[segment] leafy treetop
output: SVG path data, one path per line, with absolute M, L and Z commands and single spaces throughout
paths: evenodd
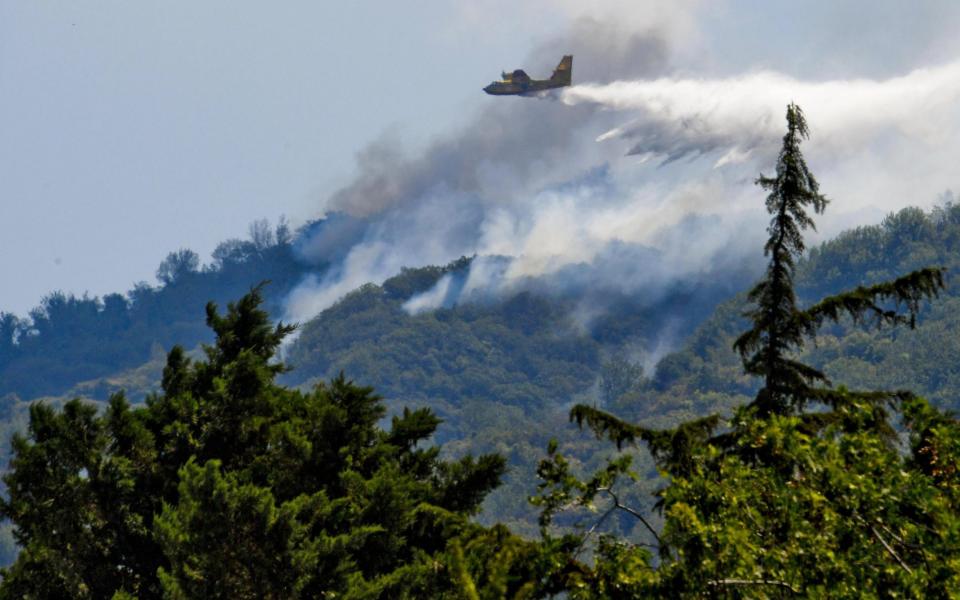
M 437 568 L 451 538 L 481 529 L 467 521 L 504 473 L 504 460 L 495 454 L 441 461 L 438 448 L 422 445 L 440 422 L 428 409 L 406 410 L 392 417 L 389 430 L 379 428 L 386 410 L 371 388 L 358 386 L 341 376 L 306 393 L 276 385 L 273 380 L 283 366 L 270 361 L 290 326 L 270 324 L 258 287 L 220 314 L 211 303 L 206 316 L 218 339 L 206 349 L 206 360 L 192 362 L 178 346 L 169 353 L 161 394 L 150 397 L 145 407 L 132 407 L 120 393 L 113 396 L 105 414 L 75 399 L 58 411 L 41 403 L 33 404 L 28 435 L 16 437 L 1 514 L 13 522 L 22 551 L 0 585 L 0 598 L 27 597 L 251 598 L 440 596 L 452 585 L 448 572 Z
M 855 391 L 832 386 L 823 373 L 797 359 L 798 352 L 826 321 L 874 319 L 877 324 L 914 324 L 922 301 L 936 297 L 945 284 L 943 268 L 923 268 L 891 281 L 855 288 L 800 309 L 794 289 L 795 264 L 804 252 L 802 232 L 815 226 L 806 209 L 821 213 L 827 204 L 798 147 L 809 132 L 801 109 L 793 104 L 787 107 L 787 127 L 775 177 L 760 177 L 757 183 L 769 192 L 765 203 L 772 216 L 765 252 L 770 260 L 764 277 L 749 293 L 751 326 L 735 343 L 747 373 L 763 379 L 755 400 L 735 410 L 728 420 L 715 415 L 695 419 L 665 431 L 626 422 L 593 406 L 577 405 L 569 417 L 620 446 L 642 441 L 649 448 L 666 480 L 655 505 L 656 515 L 622 503 L 616 485 L 630 470 L 630 455 L 619 456 L 585 482 L 574 475 L 570 462 L 552 447 L 541 467 L 541 493 L 534 501 L 543 508 L 541 523 L 549 547 L 556 516 L 573 506 L 607 508 L 586 534 L 562 536 L 577 543 L 567 562 L 554 560 L 572 598 L 703 597 L 953 597 L 960 584 L 957 532 L 960 528 L 960 506 L 957 502 L 958 421 L 908 392 L 880 390 Z M 603 520 L 613 513 L 628 514 L 644 523 L 649 534 L 641 543 L 600 535 L 595 544 L 596 562 L 589 567 L 577 562 L 577 554 Z M 909 444 L 903 447 L 895 433 L 897 422 L 911 432 Z M 654 518 L 663 519 L 661 528 L 651 526 Z M 655 565 L 649 546 L 659 554 Z

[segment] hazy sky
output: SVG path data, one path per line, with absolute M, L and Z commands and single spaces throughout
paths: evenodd
M 286 214 L 295 225 L 322 213 L 329 198 L 355 177 L 355 154 L 386 133 L 413 152 L 471 120 L 495 99 L 479 91 L 503 69 L 524 66 L 531 74 L 548 73 L 557 41 L 589 20 L 647 33 L 654 25 L 670 49 L 658 76 L 723 78 L 765 69 L 809 81 L 842 78 L 887 78 L 958 59 L 960 3 L 880 1 L 798 3 L 754 0 L 703 2 L 526 2 L 519 7 L 505 0 L 400 3 L 287 1 L 278 3 L 228 1 L 101 2 L 0 0 L 0 308 L 23 314 L 52 289 L 95 294 L 128 290 L 136 280 L 152 281 L 156 266 L 169 250 L 189 246 L 205 259 L 220 240 L 244 236 L 251 220 Z M 606 72 L 600 62 L 575 64 L 574 79 L 604 82 L 638 76 L 629 66 L 646 62 L 650 46 L 614 48 Z
M 153 271 L 168 251 L 186 245 L 206 258 L 217 243 L 229 237 L 243 237 L 251 220 L 285 214 L 296 223 L 317 215 L 326 193 L 351 172 L 355 150 L 390 127 L 414 144 L 440 130 L 485 98 L 478 91 L 514 58 L 525 55 L 552 20 L 528 21 L 529 32 L 508 25 L 505 32 L 484 33 L 448 2 L 391 3 L 387 2 L 102 2 L 2 0 L 0 4 L 0 265 L 0 310 L 24 312 L 52 288 L 96 294 L 127 289 L 137 280 L 153 281 Z

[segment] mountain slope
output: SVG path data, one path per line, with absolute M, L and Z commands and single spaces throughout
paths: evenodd
M 653 425 L 668 425 L 690 417 L 726 409 L 751 397 L 756 383 L 745 376 L 731 345 L 742 329 L 743 296 L 731 297 L 731 287 L 745 289 L 749 280 L 705 277 L 676 285 L 651 297 L 630 296 L 607 290 L 554 290 L 532 282 L 503 295 L 468 298 L 427 311 L 412 311 L 409 301 L 431 290 L 443 277 L 465 278 L 472 260 L 462 259 L 444 267 L 409 268 L 381 285 L 367 284 L 301 326 L 299 338 L 286 349 L 284 358 L 294 369 L 283 378 L 287 385 L 307 386 L 343 371 L 352 380 L 374 386 L 392 408 L 430 406 L 445 420 L 435 436 L 451 454 L 497 450 L 507 456 L 513 469 L 505 485 L 487 500 L 485 519 L 510 522 L 522 532 L 534 530 L 525 499 L 535 488 L 535 468 L 550 438 L 559 438 L 566 453 L 586 464 L 600 464 L 602 451 L 567 423 L 566 410 L 573 402 L 589 401 L 627 418 Z M 878 330 L 867 324 L 830 328 L 807 353 L 833 379 L 853 387 L 908 388 L 926 396 L 942 407 L 960 408 L 960 291 L 949 285 L 944 297 L 923 311 L 917 329 Z M 852 230 L 812 250 L 798 270 L 801 299 L 819 297 L 859 283 L 870 283 L 927 265 L 944 265 L 956 273 L 960 262 L 960 207 L 948 204 L 929 213 L 909 208 L 889 217 L 880 225 Z M 118 361 L 110 371 L 60 384 L 61 393 L 99 399 L 121 386 L 145 392 L 157 385 L 163 351 L 175 342 L 195 344 L 202 326 L 202 287 L 192 288 L 197 301 L 175 307 L 166 305 L 179 297 L 175 284 L 166 295 L 147 296 L 157 303 L 148 323 L 189 308 L 196 313 L 186 329 L 164 328 L 170 337 L 179 331 L 180 339 L 153 340 L 136 360 Z M 89 351 L 92 338 L 62 336 L 65 353 L 47 367 L 55 371 L 62 357 Z M 282 271 L 274 292 L 288 289 L 301 273 L 286 259 L 272 265 Z M 3 403 L 10 432 L 22 418 L 26 404 L 9 395 Z M 644 373 L 664 348 L 683 346 L 659 361 L 655 373 Z M 263 262 L 263 270 L 235 271 L 245 277 L 274 275 Z M 604 305 L 585 320 L 583 307 L 600 299 Z M 43 378 L 20 363 L 21 377 Z M 276 307 L 281 297 L 271 294 Z
M 960 206 L 949 203 L 928 213 L 911 207 L 889 216 L 879 225 L 856 228 L 811 250 L 799 267 L 797 281 L 801 300 L 822 297 L 855 286 L 876 283 L 922 267 L 943 266 L 948 269 L 947 289 L 939 299 L 922 309 L 916 328 L 878 329 L 874 323 L 848 323 L 825 330 L 815 346 L 806 347 L 803 358 L 824 371 L 832 380 L 852 388 L 908 389 L 930 400 L 939 407 L 960 410 L 960 288 L 948 275 L 960 272 Z M 679 399 L 699 413 L 743 401 L 754 392 L 754 383 L 743 377 L 732 343 L 740 332 L 745 301 L 742 295 L 723 303 L 693 334 L 683 350 L 663 359 L 652 382 L 636 388 L 616 401 L 616 409 L 635 419 L 650 415 L 650 405 Z
M 166 272 L 167 260 L 158 271 L 165 285 L 153 287 L 141 282 L 126 294 L 109 294 L 102 298 L 78 297 L 57 292 L 49 294 L 27 319 L 0 312 L 0 397 L 13 393 L 22 398 L 63 394 L 80 382 L 105 377 L 148 361 L 157 348 L 168 349 L 176 343 L 190 348 L 213 339 L 204 322 L 204 307 L 211 299 L 221 305 L 239 297 L 264 280 L 272 281 L 265 291 L 271 314 L 282 315 L 283 301 L 289 291 L 308 272 L 322 270 L 323 266 L 311 266 L 298 261 L 289 241 L 256 244 L 248 241 L 228 240 L 215 251 L 213 264 L 201 270 L 194 264 L 175 273 Z M 178 254 L 196 257 L 191 251 L 181 250 Z

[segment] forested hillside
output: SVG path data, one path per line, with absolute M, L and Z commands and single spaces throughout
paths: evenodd
M 177 346 L 168 354 L 160 393 L 142 406 L 132 407 L 121 392 L 112 396 L 107 410 L 74 399 L 59 409 L 40 403 L 32 406 L 28 433 L 15 438 L 12 468 L 3 478 L 7 488 L 0 513 L 15 522 L 22 551 L 0 580 L 0 598 L 178 598 L 405 597 L 411 587 L 427 598 L 449 589 L 453 582 L 435 569 L 449 541 L 477 528 L 467 521 L 488 491 L 497 485 L 505 466 L 502 458 L 491 454 L 444 462 L 433 448 L 420 448 L 438 422 L 427 410 L 406 411 L 386 429 L 379 426 L 386 411 L 374 390 L 338 379 L 305 394 L 273 383 L 283 366 L 271 361 L 278 346 L 294 327 L 271 323 L 257 288 L 220 314 L 214 304 L 207 305 L 207 322 L 217 335 L 204 360 L 193 362 Z
M 945 409 L 960 410 L 960 368 L 955 357 L 960 356 L 960 290 L 950 276 L 960 272 L 960 207 L 946 198 L 944 204 L 929 212 L 909 207 L 887 217 L 881 224 L 856 228 L 810 250 L 808 256 L 797 265 L 798 297 L 807 301 L 857 285 L 868 285 L 893 278 L 897 274 L 932 265 L 946 266 L 948 284 L 939 301 L 923 308 L 915 329 L 882 330 L 870 319 L 858 324 L 848 322 L 826 329 L 815 344 L 804 349 L 802 358 L 822 369 L 831 379 L 853 388 L 910 389 Z M 683 350 L 668 356 L 659 364 L 655 378 L 620 398 L 614 405 L 618 411 L 637 419 L 649 414 L 648 403 L 682 399 L 696 413 L 702 414 L 710 406 L 731 406 L 754 394 L 756 382 L 742 375 L 740 360 L 733 350 L 733 343 L 743 326 L 744 294 L 723 303 L 692 335 Z
M 525 500 L 535 465 L 551 435 L 566 427 L 562 409 L 577 399 L 612 397 L 642 375 L 642 367 L 623 360 L 642 361 L 651 369 L 658 356 L 677 343 L 721 301 L 748 281 L 749 272 L 682 282 L 648 296 L 589 290 L 603 295 L 604 312 L 583 319 L 583 287 L 557 289 L 540 281 L 523 282 L 511 295 L 486 297 L 414 316 L 403 304 L 436 284 L 445 275 L 465 276 L 473 260 L 464 258 L 446 266 L 407 269 L 382 284 L 363 286 L 302 327 L 296 340 L 283 355 L 293 368 L 283 382 L 305 388 L 343 372 L 351 379 L 375 385 L 392 411 L 403 405 L 432 407 L 443 419 L 434 441 L 448 441 L 451 455 L 483 449 L 506 453 L 516 469 L 491 499 L 486 515 L 511 520 L 528 534 L 533 532 Z M 125 295 L 113 294 L 100 299 L 52 293 L 27 319 L 4 314 L 4 350 L 0 366 L 0 460 L 7 461 L 11 434 L 26 427 L 30 402 L 39 398 L 56 407 L 77 396 L 104 404 L 111 394 L 124 389 L 135 402 L 159 388 L 166 352 L 175 342 L 189 349 L 213 339 L 203 320 L 203 306 L 210 300 L 222 303 L 239 296 L 261 281 L 271 281 L 263 289 L 266 310 L 276 319 L 283 315 L 285 295 L 308 273 L 321 273 L 325 264 L 301 260 L 296 244 L 282 228 L 273 233 L 260 225 L 248 241 L 230 240 L 217 247 L 211 264 L 200 268 L 199 257 L 186 249 L 171 253 L 158 269 L 159 286 L 139 285 Z M 315 233 L 322 221 L 307 226 Z
M 450 434 L 458 438 L 460 409 L 480 401 L 529 412 L 563 405 L 580 394 L 609 395 L 614 391 L 595 387 L 606 365 L 629 359 L 653 365 L 658 344 L 678 343 L 730 293 L 730 281 L 697 280 L 677 283 L 669 291 L 651 297 L 638 294 L 632 297 L 612 290 L 606 293 L 607 309 L 585 322 L 578 318 L 582 298 L 533 291 L 529 285 L 499 297 L 466 298 L 454 306 L 412 314 L 404 305 L 412 297 L 432 287 L 442 276 L 467 272 L 472 260 L 462 259 L 442 268 L 407 269 L 381 286 L 369 284 L 353 292 L 303 326 L 284 357 L 293 367 L 286 380 L 294 384 L 331 378 L 341 371 L 373 384 L 392 400 L 430 404 L 456 428 Z
M 404 308 L 405 302 L 431 288 L 445 275 L 466 276 L 472 260 L 462 259 L 446 266 L 408 269 L 380 285 L 365 285 L 300 327 L 296 340 L 285 349 L 284 358 L 294 369 L 282 377 L 287 384 L 306 387 L 344 372 L 348 378 L 376 386 L 392 411 L 401 406 L 430 406 L 443 420 L 435 437 L 450 454 L 496 450 L 506 455 L 512 467 L 505 484 L 488 498 L 484 518 L 508 521 L 529 534 L 534 530 L 526 506 L 535 467 L 549 438 L 558 436 L 586 462 L 599 460 L 567 426 L 565 411 L 573 402 L 586 401 L 649 424 L 666 425 L 741 403 L 755 392 L 756 382 L 745 376 L 731 344 L 743 326 L 744 298 L 734 294 L 750 282 L 745 276 L 688 281 L 652 298 L 607 293 L 604 311 L 584 322 L 576 294 L 546 293 L 543 286 L 527 285 L 501 297 L 476 297 L 445 308 L 415 313 Z M 158 387 L 165 349 L 179 339 L 188 348 L 210 339 L 200 308 L 208 301 L 238 296 L 260 280 L 272 280 L 264 289 L 268 311 L 280 315 L 283 295 L 310 269 L 296 259 L 292 245 L 282 237 L 266 243 L 232 241 L 222 245 L 212 265 L 200 270 L 190 257 L 175 253 L 161 266 L 162 287 L 139 286 L 126 297 L 117 295 L 98 300 L 52 296 L 35 312 L 31 331 L 19 330 L 18 344 L 7 346 L 0 384 L 20 397 L 8 396 L 3 405 L 2 439 L 26 423 L 27 401 L 37 397 L 81 396 L 101 400 L 122 387 L 140 394 Z M 879 331 L 869 323 L 832 327 L 804 355 L 832 378 L 855 387 L 911 388 L 944 407 L 960 407 L 958 369 L 951 357 L 960 351 L 957 290 L 949 286 L 942 299 L 924 312 L 916 330 Z M 857 228 L 813 249 L 797 267 L 800 299 L 830 294 L 848 285 L 874 282 L 927 264 L 942 264 L 956 272 L 960 239 L 960 209 L 948 200 L 929 214 L 911 207 L 890 216 L 880 225 Z M 649 367 L 672 345 L 680 350 L 661 358 L 654 373 Z M 5 317 L 6 323 L 21 327 L 29 321 Z
M 379 286 L 369 285 L 354 292 L 304 326 L 284 357 L 295 367 L 285 380 L 293 384 L 324 380 L 342 371 L 352 378 L 373 384 L 386 396 L 389 406 L 429 405 L 445 420 L 436 436 L 451 453 L 477 449 L 504 451 L 514 470 L 488 501 L 486 517 L 510 521 L 522 515 L 536 463 L 547 440 L 559 436 L 568 450 L 579 446 L 582 461 L 599 460 L 569 433 L 564 411 L 572 402 L 585 401 L 651 425 L 665 426 L 742 403 L 756 392 L 757 381 L 745 375 L 732 344 L 744 327 L 745 299 L 743 293 L 725 301 L 697 328 L 671 332 L 684 341 L 681 349 L 664 357 L 653 372 L 644 373 L 636 348 L 653 348 L 666 323 L 698 324 L 697 313 L 721 297 L 706 293 L 703 281 L 650 305 L 627 299 L 586 329 L 573 323 L 574 302 L 522 292 L 495 303 L 474 302 L 411 316 L 402 308 L 405 300 L 431 287 L 444 273 L 469 268 L 465 260 L 442 268 L 411 269 Z M 940 301 L 924 309 L 916 329 L 878 330 L 871 321 L 830 327 L 802 357 L 823 368 L 833 380 L 858 388 L 912 389 L 945 407 L 960 407 L 958 368 L 948 357 L 960 355 L 959 291 L 949 286 Z M 888 217 L 879 225 L 858 228 L 813 249 L 798 265 L 798 293 L 801 300 L 823 296 L 853 285 L 874 283 L 929 264 L 945 265 L 953 272 L 960 261 L 960 207 L 949 202 L 929 213 L 910 207 Z
M 628 296 L 611 290 L 605 294 L 607 310 L 586 323 L 578 319 L 581 297 L 546 293 L 533 281 L 502 297 L 478 297 L 450 307 L 414 314 L 404 308 L 407 301 L 434 286 L 445 275 L 464 276 L 471 266 L 471 259 L 461 259 L 447 266 L 409 269 L 379 285 L 369 284 L 353 292 L 303 326 L 283 358 L 294 368 L 282 378 L 288 384 L 308 387 L 343 372 L 352 379 L 371 384 L 384 395 L 392 411 L 404 406 L 427 406 L 443 420 L 434 438 L 451 454 L 498 451 L 507 457 L 511 468 L 502 487 L 492 493 L 485 506 L 483 519 L 504 521 L 531 535 L 536 530 L 525 499 L 533 492 L 534 470 L 549 439 L 559 436 L 568 450 L 580 445 L 566 423 L 565 411 L 574 401 L 607 402 L 643 379 L 642 361 L 652 365 L 661 344 L 678 343 L 729 293 L 737 278 L 683 282 L 653 296 Z M 589 463 L 592 451 L 583 451 L 577 454 Z
M 808 253 L 802 236 L 829 205 L 799 149 L 808 132 L 802 111 L 791 103 L 775 177 L 760 177 L 770 218 L 766 268 L 749 291 L 724 303 L 695 329 L 731 281 L 693 280 L 650 295 L 606 295 L 603 309 L 583 320 L 577 299 L 528 282 L 498 296 L 463 294 L 424 311 L 420 300 L 443 281 L 466 281 L 475 259 L 461 259 L 444 267 L 408 269 L 380 285 L 366 284 L 306 324 L 282 357 L 276 355 L 294 326 L 271 322 L 258 286 L 221 312 L 208 302 L 205 321 L 216 339 L 193 358 L 179 345 L 166 353 L 159 390 L 138 407 L 116 392 L 106 405 L 61 398 L 31 404 L 27 431 L 14 435 L 0 514 L 11 521 L 20 551 L 0 582 L 0 597 L 205 597 L 508 598 L 779 597 L 953 597 L 958 588 L 957 533 L 960 529 L 960 421 L 916 392 L 956 406 L 954 365 L 957 332 L 944 276 L 956 262 L 960 209 L 949 202 L 929 214 L 907 208 L 875 227 L 857 229 Z M 669 334 L 689 340 L 647 376 L 635 349 L 655 347 Z M 197 269 L 194 255 L 174 252 L 157 275 L 169 288 Z M 379 385 L 387 400 L 342 374 Z
M 105 377 L 142 364 L 176 343 L 191 348 L 212 338 L 202 319 L 203 308 L 208 301 L 224 302 L 238 297 L 263 280 L 271 280 L 267 295 L 268 307 L 273 315 L 280 316 L 284 296 L 309 271 L 323 270 L 323 265 L 308 265 L 296 259 L 291 234 L 283 222 L 272 230 L 264 220 L 251 224 L 251 240 L 226 240 L 217 247 L 209 264 L 202 267 L 196 253 L 186 249 L 171 252 L 157 269 L 158 287 L 141 282 L 125 294 L 115 293 L 101 297 L 77 296 L 56 292 L 50 294 L 26 317 L 0 312 L 0 399 L 12 393 L 24 400 L 40 396 L 64 394 L 79 382 Z M 104 400 L 112 390 L 107 386 L 102 389 L 86 389 L 85 393 Z
M 796 287 L 798 261 L 806 254 L 804 235 L 829 206 L 799 147 L 809 133 L 802 109 L 790 103 L 786 115 L 788 125 L 774 176 L 760 176 L 756 181 L 767 193 L 765 204 L 771 216 L 764 253 L 768 260 L 764 273 L 746 295 L 746 322 L 733 342 L 743 373 L 758 382 L 755 393 L 729 410 L 698 415 L 663 428 L 623 418 L 601 408 L 581 403 L 570 410 L 571 419 L 617 448 L 638 447 L 648 449 L 664 479 L 662 486 L 644 505 L 621 502 L 622 490 L 637 488 L 629 457 L 613 457 L 591 475 L 580 477 L 554 443 L 537 471 L 544 482 L 533 502 L 543 508 L 539 522 L 545 526 L 572 507 L 603 507 L 586 533 L 571 535 L 583 547 L 605 517 L 626 514 L 647 528 L 653 540 L 641 543 L 599 532 L 593 564 L 566 578 L 573 598 L 708 597 L 739 598 L 954 598 L 960 581 L 957 559 L 959 421 L 909 390 L 836 387 L 822 370 L 806 361 L 801 350 L 817 341 L 826 326 L 868 322 L 887 330 L 915 326 L 926 303 L 936 304 L 945 286 L 945 267 L 932 265 L 814 299 L 800 300 Z M 664 518 L 659 527 L 649 524 L 652 513 Z

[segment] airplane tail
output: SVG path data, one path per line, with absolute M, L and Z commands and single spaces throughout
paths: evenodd
M 570 85 L 572 80 L 572 67 L 573 55 L 565 55 L 560 62 L 554 71 L 550 81 L 565 85 Z

